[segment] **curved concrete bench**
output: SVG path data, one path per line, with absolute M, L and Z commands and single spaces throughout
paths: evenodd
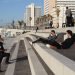
M 47 75 L 47 73 L 40 62 L 37 56 L 33 50 L 29 43 L 26 39 L 26 37 L 24 41 L 26 49 L 28 56 L 29 63 L 30 65 L 32 75 Z
M 53 48 L 53 50 L 57 51 L 58 52 L 67 57 L 70 58 L 70 59 L 75 61 L 75 43 L 68 49 L 61 49 L 61 50 Z
M 49 48 L 48 48 L 42 44 L 40 43 L 36 43 L 33 45 L 36 51 L 40 56 L 43 60 L 53 72 L 55 75 L 75 75 L 75 62 L 66 57 L 55 51 Z M 33 40 L 37 38 L 34 37 L 31 36 L 29 37 Z

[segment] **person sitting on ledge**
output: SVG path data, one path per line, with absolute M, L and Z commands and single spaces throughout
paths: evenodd
M 38 39 L 32 42 L 32 44 L 37 42 L 41 42 L 45 44 L 47 44 L 51 41 L 55 40 L 57 37 L 56 32 L 53 30 L 51 30 L 49 37 L 45 38 L 41 37 Z
M 5 60 L 6 64 L 10 64 L 9 60 L 10 54 L 11 53 L 6 53 L 5 50 L 7 49 L 4 49 L 3 44 L 4 39 L 2 37 L 1 39 L 1 34 L 0 37 L 0 72 L 4 72 L 1 70 L 1 64 L 3 57 L 6 57 L 6 62 Z
M 73 34 L 71 30 L 68 30 L 66 31 L 67 39 L 66 39 L 61 43 L 56 42 L 58 41 L 52 40 L 47 41 L 43 40 L 43 42 L 41 39 L 41 43 L 42 42 L 46 44 L 48 44 L 57 48 L 58 49 L 67 49 L 71 47 L 73 45 L 74 41 L 72 37 Z M 31 43 L 36 43 L 36 41 L 35 41 Z

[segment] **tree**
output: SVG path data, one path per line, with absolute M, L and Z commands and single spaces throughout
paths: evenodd
M 22 21 L 18 21 L 20 28 L 21 29 L 23 21 L 22 23 Z
M 59 16 L 60 10 L 57 8 L 56 7 L 56 12 L 58 18 Z
M 36 23 L 37 24 L 39 24 L 39 18 L 37 18 Z
M 56 9 L 56 13 L 57 17 L 57 29 L 59 26 L 59 17 L 60 11 L 57 7 Z
M 29 17 L 30 25 L 32 24 L 31 23 L 32 17 Z M 29 27 L 31 28 L 31 26 Z
M 20 29 L 23 28 L 25 29 L 26 27 L 26 23 L 22 20 L 20 21 L 18 21 L 20 28 Z
M 15 23 L 14 19 L 11 24 L 11 25 L 14 30 L 15 26 L 14 23 Z
M 48 20 L 52 20 L 54 18 L 49 14 L 48 13 L 47 18 Z
M 32 19 L 32 17 L 29 17 L 29 21 L 33 20 Z

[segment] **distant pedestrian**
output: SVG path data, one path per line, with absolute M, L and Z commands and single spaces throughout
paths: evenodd
M 36 31 L 37 33 L 38 28 L 37 26 Z
M 72 13 L 70 9 L 69 10 L 67 6 L 66 9 L 66 13 L 65 11 L 66 17 L 66 27 L 68 27 L 72 26 Z
M 53 22 L 52 20 L 49 20 L 49 24 L 50 28 L 52 28 Z

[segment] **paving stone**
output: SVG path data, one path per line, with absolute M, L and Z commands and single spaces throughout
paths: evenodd
M 16 63 L 14 75 L 31 75 L 30 67 L 29 64 L 26 52 L 24 44 L 24 42 L 25 41 L 21 40 L 19 46 L 19 50 Z

